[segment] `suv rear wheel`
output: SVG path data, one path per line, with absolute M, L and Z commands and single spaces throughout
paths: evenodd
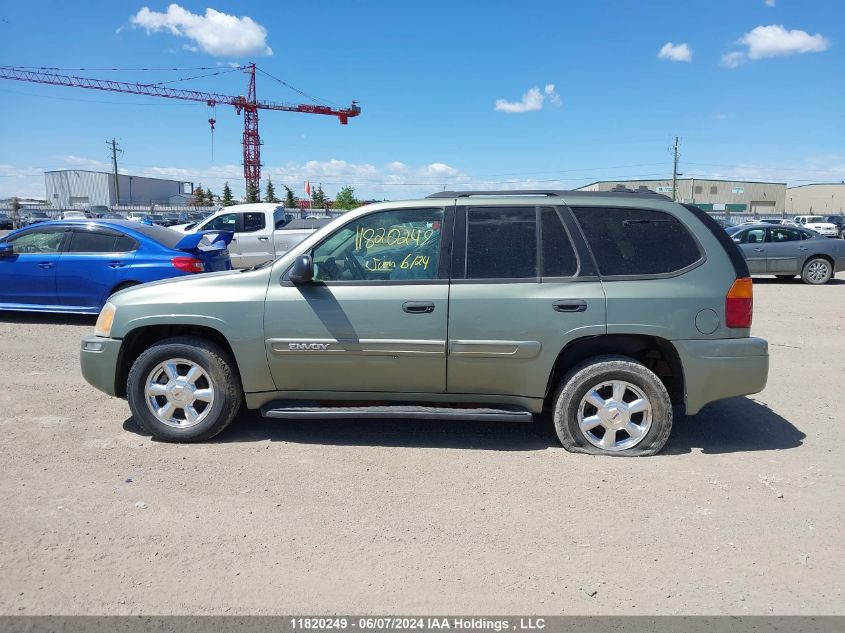
M 234 367 L 234 363 L 224 350 L 204 339 L 192 337 L 181 337 L 163 340 L 143 352 L 134 363 L 130 371 L 127 384 L 128 401 L 135 421 L 156 439 L 173 442 L 189 442 L 206 440 L 218 434 L 230 424 L 241 406 L 242 392 Z
M 554 425 L 564 449 L 573 452 L 627 456 L 643 456 L 657 454 L 665 445 L 672 427 L 672 406 L 667 389 L 657 376 L 643 365 L 628 357 L 618 356 L 604 356 L 591 359 L 574 367 L 561 381 L 554 403 Z

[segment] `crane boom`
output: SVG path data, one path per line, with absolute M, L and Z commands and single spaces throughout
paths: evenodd
M 354 100 L 349 108 L 336 109 L 323 105 L 301 104 L 290 104 L 268 101 L 257 101 L 255 94 L 255 64 L 248 64 L 243 70 L 250 76 L 248 97 L 208 92 L 170 88 L 159 84 L 144 84 L 59 74 L 10 66 L 0 66 L 0 78 L 28 82 L 167 98 L 205 103 L 210 106 L 221 104 L 233 106 L 239 115 L 243 111 L 245 124 L 243 141 L 244 149 L 244 173 L 248 192 L 251 184 L 257 190 L 260 178 L 260 139 L 258 135 L 258 109 L 336 116 L 342 125 L 347 125 L 348 119 L 360 115 L 361 109 Z

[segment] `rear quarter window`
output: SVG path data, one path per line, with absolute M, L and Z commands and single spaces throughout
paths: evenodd
M 598 207 L 574 207 L 572 210 L 586 237 L 602 276 L 634 276 L 670 274 L 684 269 L 702 260 L 702 253 L 696 241 L 685 226 L 671 214 L 659 211 L 643 209 Z

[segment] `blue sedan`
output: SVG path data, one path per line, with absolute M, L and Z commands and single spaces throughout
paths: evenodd
M 0 240 L 0 310 L 15 310 L 96 314 L 113 292 L 141 283 L 204 272 L 228 270 L 232 269 L 227 247 L 233 236 L 232 232 L 205 232 L 186 236 L 166 228 L 122 220 L 71 221 L 44 222 L 9 233 Z

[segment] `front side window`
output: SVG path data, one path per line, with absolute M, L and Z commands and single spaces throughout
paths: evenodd
M 235 231 L 236 227 L 236 214 L 232 213 L 221 215 L 208 221 L 201 229 L 202 230 L 231 231 Z
M 653 210 L 624 208 L 574 207 L 573 211 L 591 248 L 602 276 L 667 274 L 681 270 L 701 260 L 702 255 L 695 240 L 683 224 L 671 214 Z M 761 230 L 764 239 L 766 230 Z
M 441 234 L 444 211 L 440 208 L 424 208 L 377 212 L 364 216 L 345 225 L 330 236 L 312 251 L 316 280 L 321 281 L 371 281 L 426 280 L 437 279 L 438 275 Z
M 536 211 L 535 207 L 472 207 L 467 210 L 466 279 L 520 279 L 537 277 L 537 244 Z
M 266 223 L 265 220 L 265 214 L 260 212 L 247 212 L 243 214 L 243 232 L 248 233 L 257 231 L 265 228 Z
M 56 253 L 59 251 L 64 235 L 64 229 L 59 230 L 43 231 L 30 231 L 15 237 L 9 240 L 13 247 L 14 254 L 39 254 Z
M 735 237 L 735 241 L 739 243 L 748 244 L 761 243 L 765 241 L 765 229 L 759 228 L 744 231 Z

